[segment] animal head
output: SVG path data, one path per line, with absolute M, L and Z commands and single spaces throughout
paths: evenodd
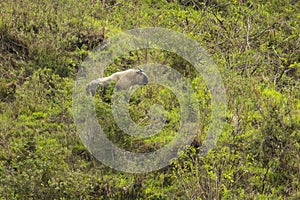
M 149 80 L 149 79 L 145 72 L 144 73 L 142 69 L 137 69 L 136 72 L 138 75 L 136 78 L 137 79 L 137 83 L 135 84 L 144 85 L 148 84 Z

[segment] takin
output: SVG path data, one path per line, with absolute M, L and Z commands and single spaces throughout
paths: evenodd
M 148 84 L 149 80 L 148 76 L 146 74 L 143 70 L 139 69 L 130 69 L 123 71 L 114 73 L 111 75 L 107 77 L 99 78 L 91 81 L 86 87 L 86 94 L 89 95 L 90 93 L 94 96 L 96 93 L 97 87 L 105 88 L 106 87 L 113 82 L 116 82 L 116 88 L 119 92 L 119 90 L 124 90 L 128 89 L 134 85 L 144 85 Z

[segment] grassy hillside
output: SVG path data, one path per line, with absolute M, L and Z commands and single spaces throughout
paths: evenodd
M 246 0 L 234 1 L 217 0 L 209 1 L 173 0 L 104 0 L 100 1 L 72 0 L 33 0 L 11 1 L 5 0 L 0 2 L 0 115 L 0 199 L 267 199 L 300 199 L 300 13 L 300 2 L 291 0 L 258 1 L 254 2 Z M 178 152 L 180 156 L 178 160 L 173 160 L 168 167 L 150 173 L 134 174 L 117 171 L 96 160 L 82 143 L 76 131 L 72 110 L 72 91 L 77 73 L 81 64 L 93 48 L 122 31 L 142 27 L 161 27 L 177 31 L 196 41 L 205 48 L 219 68 L 226 89 L 227 99 L 227 108 L 223 133 L 218 140 L 216 147 L 204 157 L 199 156 L 200 149 L 210 122 L 211 106 L 211 96 L 200 74 L 196 72 L 192 65 L 178 55 L 166 51 L 150 49 L 141 49 L 116 60 L 105 71 L 106 75 L 129 68 L 133 68 L 146 63 L 155 63 L 166 64 L 184 75 L 194 88 L 199 103 L 200 121 L 196 136 L 191 146 L 184 152 Z M 152 84 L 134 93 L 130 100 L 129 110 L 133 120 L 142 125 L 148 125 L 150 121 L 146 116 L 151 105 L 158 104 L 163 105 L 166 111 L 166 123 L 162 132 L 156 136 L 144 139 L 130 137 L 122 132 L 116 124 L 110 111 L 112 88 L 97 94 L 95 100 L 96 113 L 109 139 L 120 147 L 132 151 L 148 152 L 162 147 L 173 139 L 178 129 L 180 110 L 177 99 L 171 91 L 161 86 Z

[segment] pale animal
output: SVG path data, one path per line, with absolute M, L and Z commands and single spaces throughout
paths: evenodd
M 94 96 L 96 93 L 97 87 L 105 88 L 106 87 L 113 82 L 116 82 L 116 89 L 119 90 L 124 90 L 128 89 L 134 85 L 144 85 L 148 84 L 149 80 L 148 76 L 146 74 L 143 70 L 139 69 L 130 69 L 123 71 L 114 73 L 111 75 L 107 77 L 99 78 L 91 81 L 86 87 L 86 92 L 88 96 L 90 93 Z

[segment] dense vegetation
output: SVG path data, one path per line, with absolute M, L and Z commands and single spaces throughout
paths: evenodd
M 284 199 L 300 199 L 300 19 L 300 5 L 299 1 L 281 0 L 268 1 L 232 0 L 193 1 L 189 0 L 104 0 L 100 1 L 72 0 L 31 0 L 13 1 L 5 0 L 0 2 L 1 11 L 0 24 L 0 113 L 0 199 Z M 178 31 L 199 42 L 210 54 L 219 67 L 227 92 L 227 107 L 224 130 L 215 148 L 204 157 L 199 157 L 199 149 L 209 122 L 209 102 L 210 96 L 201 78 L 185 60 L 167 52 L 143 49 L 117 60 L 107 69 L 107 74 L 149 62 L 167 64 L 186 76 L 197 91 L 197 96 L 200 100 L 201 122 L 197 136 L 189 149 L 185 152 L 180 152 L 180 158 L 159 171 L 141 174 L 133 174 L 116 171 L 100 163 L 89 153 L 77 134 L 72 115 L 72 90 L 78 68 L 90 51 L 104 40 L 122 31 L 140 27 L 162 27 Z M 114 124 L 110 114 L 110 92 L 100 93 L 95 98 L 97 116 L 105 115 L 98 122 L 105 124 L 109 138 L 123 148 L 145 151 L 158 148 L 171 140 L 176 131 L 178 120 L 178 104 L 171 92 L 160 86 L 150 85 L 133 95 L 130 105 L 130 112 L 133 120 L 147 125 L 148 121 L 139 121 L 146 115 L 149 105 L 156 104 L 167 105 L 167 124 L 163 132 L 157 136 L 142 140 L 134 139 L 123 134 Z

